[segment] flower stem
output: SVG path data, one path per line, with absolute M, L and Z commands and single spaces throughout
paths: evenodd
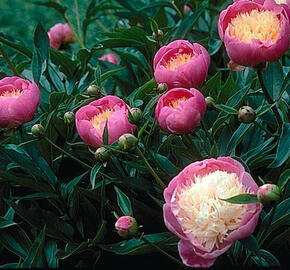
M 10 59 L 4 48 L 1 43 L 0 41 L 0 51 L 3 57 L 6 61 L 8 65 L 8 66 L 11 70 L 15 76 L 19 76 L 19 74 L 16 68 Z
M 156 181 L 163 189 L 167 187 L 166 186 L 163 182 L 155 172 L 154 170 L 149 163 L 146 158 L 143 154 L 141 150 L 140 151 L 139 147 L 136 147 L 137 152 L 138 154 L 141 158 L 151 174 L 155 179 Z
M 270 132 L 264 127 L 259 123 L 255 121 L 253 123 L 258 127 L 266 132 L 269 136 L 274 137 L 278 137 L 279 135 L 278 134 L 274 134 Z
M 161 253 L 166 256 L 173 261 L 178 264 L 183 265 L 183 263 L 179 260 L 177 259 L 173 256 L 159 247 L 155 244 L 146 239 L 143 235 L 142 235 L 141 239 L 146 243 L 151 246 L 153 247 Z
M 60 152 L 66 155 L 80 164 L 87 169 L 91 169 L 91 166 L 90 166 L 77 158 L 63 149 L 58 146 L 48 138 L 46 137 L 44 137 L 44 139 Z
M 267 90 L 264 82 L 262 74 L 262 70 L 258 68 L 257 73 L 260 84 L 261 87 L 264 95 L 266 99 L 269 104 L 273 104 L 275 103 L 272 99 Z M 274 106 L 273 105 L 272 109 L 278 123 L 279 127 L 282 127 L 283 122 L 279 113 L 276 107 Z

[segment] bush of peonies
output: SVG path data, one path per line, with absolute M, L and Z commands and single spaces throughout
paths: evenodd
M 266 0 L 237 0 L 227 5 L 222 1 L 191 1 L 160 3 L 156 1 L 140 4 L 130 3 L 104 4 L 91 1 L 85 14 L 80 16 L 79 2 L 74 0 L 74 7 L 62 6 L 61 2 L 42 4 L 46 8 L 51 7 L 63 17 L 65 24 L 48 19 L 56 24 L 47 31 L 40 24 L 35 28 L 33 50 L 0 34 L 0 48 L 3 70 L 0 75 L 0 225 L 1 267 L 39 268 L 76 267 L 109 267 L 115 262 L 122 264 L 122 255 L 130 265 L 156 266 L 148 255 L 156 256 L 165 267 L 206 268 L 217 266 L 274 267 L 287 264 L 287 257 L 277 252 L 281 247 L 289 252 L 289 155 L 289 77 L 290 1 Z M 91 27 L 100 28 L 106 33 L 90 36 Z M 27 57 L 26 62 L 21 62 L 22 57 Z

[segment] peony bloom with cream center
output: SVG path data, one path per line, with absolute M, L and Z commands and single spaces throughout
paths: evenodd
M 252 1 L 246 0 L 236 0 L 233 4 L 228 6 L 227 9 L 223 10 L 220 14 L 218 22 L 218 30 L 220 38 L 224 42 L 228 55 L 232 61 L 239 65 L 246 66 L 254 66 L 264 62 L 270 62 L 277 61 L 288 50 L 290 31 L 289 18 L 286 4 L 278 4 L 273 0 L 256 0 Z
M 257 194 L 258 187 L 250 175 L 246 172 L 241 164 L 235 160 L 229 157 L 221 157 L 217 159 L 208 159 L 190 164 L 180 172 L 177 176 L 173 178 L 164 192 L 165 203 L 163 207 L 164 222 L 168 229 L 180 238 L 178 246 L 179 253 L 185 265 L 193 267 L 209 267 L 213 264 L 217 257 L 226 252 L 234 242 L 236 240 L 249 236 L 254 230 L 257 224 L 261 208 L 261 203 L 245 204 L 232 204 L 223 200 L 239 194 L 246 193 Z

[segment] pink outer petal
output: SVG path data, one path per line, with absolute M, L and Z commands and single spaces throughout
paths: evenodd
M 119 64 L 119 60 L 118 59 L 115 55 L 111 53 L 106 53 L 108 54 L 105 54 L 98 59 L 102 61 L 107 61 L 113 63 L 117 65 Z
M 273 0 L 267 0 L 262 2 L 258 1 L 252 2 L 241 0 L 231 5 L 225 10 L 221 12 L 218 23 L 218 29 L 220 37 L 224 42 L 227 52 L 232 61 L 240 65 L 247 66 L 253 66 L 263 62 L 270 61 L 270 62 L 278 60 L 287 50 L 289 47 L 289 41 L 290 29 L 288 16 L 286 11 L 281 5 L 277 5 Z M 254 9 L 260 10 L 271 10 L 275 12 L 282 22 L 280 35 L 277 41 L 273 44 L 271 41 L 263 42 L 254 38 L 251 43 L 247 43 L 229 35 L 228 25 L 230 21 L 240 13 L 245 13 Z
M 181 240 L 180 240 L 178 244 L 178 248 L 180 256 L 184 264 L 190 267 L 203 268 L 207 268 L 211 266 L 212 266 L 216 259 L 217 258 L 214 258 L 206 259 L 202 257 L 197 255 L 194 250 L 193 246 L 191 245 L 189 241 Z

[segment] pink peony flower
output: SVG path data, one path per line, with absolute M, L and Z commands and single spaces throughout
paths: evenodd
M 158 83 L 166 83 L 169 89 L 178 87 L 189 88 L 194 87 L 198 88 L 205 80 L 207 76 L 210 63 L 210 57 L 208 53 L 204 47 L 197 43 L 192 44 L 186 40 L 177 40 L 172 42 L 165 46 L 161 47 L 155 55 L 154 60 L 154 74 L 155 78 Z
M 263 1 L 259 0 L 253 1 L 243 0 L 236 1 L 226 9 L 221 12 L 218 22 L 218 29 L 221 40 L 224 42 L 228 55 L 236 64 L 244 66 L 253 66 L 263 62 L 270 62 L 278 60 L 287 50 L 289 46 L 289 38 L 290 32 L 289 19 L 286 11 L 283 6 L 276 3 L 272 0 L 267 0 Z
M 116 96 L 109 95 L 94 101 L 89 104 L 82 107 L 77 111 L 75 116 L 76 126 L 78 132 L 83 141 L 92 146 L 97 147 L 103 145 L 103 134 L 106 122 L 108 119 L 108 143 L 111 144 L 118 140 L 120 136 L 126 133 L 133 133 L 136 127 L 134 124 L 129 123 L 128 116 L 128 111 L 130 108 L 125 102 Z
M 111 53 L 106 53 L 108 54 L 105 54 L 98 59 L 102 61 L 107 61 L 114 64 L 118 65 L 119 64 L 119 60 L 118 59 L 115 55 Z
M 73 33 L 69 25 L 67 24 L 63 24 L 59 23 L 50 28 L 48 34 L 50 42 L 50 46 L 53 47 L 58 50 L 62 48 L 60 47 L 63 45 L 74 41 Z
M 155 116 L 161 128 L 166 131 L 170 133 L 188 133 L 193 130 L 202 118 L 206 110 L 206 104 L 204 96 L 197 90 L 193 88 L 189 89 L 181 88 L 175 88 L 170 90 L 161 96 L 158 101 L 155 112 Z
M 210 267 L 219 255 L 225 253 L 236 240 L 246 237 L 253 233 L 258 221 L 260 212 L 262 207 L 260 203 L 246 204 L 234 204 L 221 200 L 243 193 L 257 193 L 258 187 L 250 174 L 246 172 L 241 164 L 235 160 L 229 157 L 221 157 L 217 159 L 208 159 L 190 164 L 174 178 L 170 182 L 168 187 L 164 191 L 165 203 L 163 207 L 163 213 L 165 224 L 170 231 L 177 235 L 180 239 L 178 246 L 179 253 L 185 265 L 193 267 Z
M 33 82 L 23 79 L 19 77 L 14 76 L 12 77 L 6 77 L 0 80 L 0 127 L 5 128 L 13 128 L 31 120 L 40 103 L 41 95 L 38 86 Z

